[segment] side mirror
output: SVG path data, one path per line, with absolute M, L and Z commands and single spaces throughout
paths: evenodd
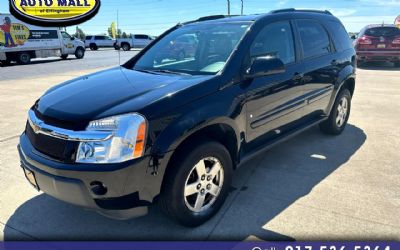
M 356 35 L 352 35 L 351 38 L 353 40 L 355 40 L 357 38 Z
M 282 73 L 286 72 L 284 63 L 278 58 L 273 56 L 260 56 L 258 57 L 253 58 L 250 67 L 246 70 L 245 77 L 245 78 L 250 79 L 265 76 Z

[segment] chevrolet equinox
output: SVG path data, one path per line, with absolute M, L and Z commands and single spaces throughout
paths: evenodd
M 167 31 L 130 60 L 121 66 L 77 78 L 52 87 L 29 109 L 27 125 L 18 145 L 22 166 L 27 180 L 37 189 L 60 200 L 97 211 L 106 216 L 124 219 L 146 214 L 149 206 L 158 203 L 167 215 L 186 226 L 197 226 L 211 218 L 221 207 L 229 193 L 233 171 L 249 159 L 279 142 L 318 123 L 323 133 L 338 135 L 344 130 L 348 120 L 355 83 L 356 54 L 346 31 L 340 21 L 327 11 L 284 9 L 260 15 L 238 16 L 210 16 L 177 25 Z M 179 40 L 186 40 L 192 52 L 178 57 L 168 51 Z

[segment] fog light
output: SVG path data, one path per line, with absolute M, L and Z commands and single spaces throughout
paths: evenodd
M 101 182 L 97 181 L 95 181 L 90 183 L 91 189 L 92 192 L 96 195 L 104 195 L 106 194 L 108 190 L 106 186 Z

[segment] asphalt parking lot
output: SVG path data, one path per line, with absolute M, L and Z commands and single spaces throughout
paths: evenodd
M 315 127 L 259 156 L 239 169 L 235 175 L 232 190 L 224 207 L 214 218 L 201 227 L 190 229 L 182 227 L 170 221 L 156 208 L 151 208 L 149 214 L 143 217 L 126 221 L 115 221 L 89 211 L 61 202 L 34 190 L 25 179 L 19 164 L 17 149 L 18 136 L 24 129 L 27 111 L 37 98 L 48 88 L 65 80 L 118 64 L 118 52 L 112 50 L 88 52 L 84 60 L 41 60 L 26 66 L 13 66 L 0 68 L 0 193 L 0 240 L 221 240 L 318 240 L 341 239 L 400 240 L 400 115 L 400 69 L 395 69 L 389 64 L 374 64 L 358 70 L 358 77 L 349 125 L 341 136 L 335 137 L 324 135 Z M 121 61 L 125 61 L 137 52 L 121 52 Z

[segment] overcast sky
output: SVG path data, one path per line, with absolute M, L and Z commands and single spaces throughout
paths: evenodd
M 197 0 L 197 1 L 185 0 L 101 0 L 102 5 L 98 15 L 80 26 L 86 34 L 95 34 L 106 33 L 109 26 L 112 21 L 117 21 L 117 10 L 119 14 L 119 28 L 128 33 L 142 33 L 154 35 L 158 35 L 176 23 L 191 20 L 203 16 L 227 13 L 227 0 Z M 341 19 L 348 31 L 358 31 L 367 24 L 376 23 L 393 23 L 396 16 L 400 15 L 400 0 L 244 0 L 244 14 L 266 13 L 273 9 L 286 8 L 301 8 L 329 10 L 335 15 Z M 231 0 L 231 14 L 240 14 L 241 0 Z M 8 13 L 8 0 L 0 0 L 0 13 Z M 72 34 L 75 30 L 75 25 L 66 29 Z

